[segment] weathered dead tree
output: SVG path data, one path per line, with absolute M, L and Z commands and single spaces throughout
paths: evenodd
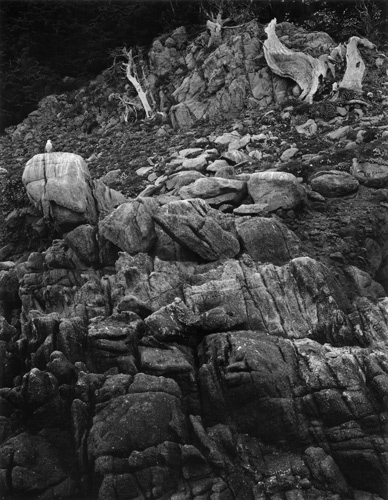
M 223 19 L 222 17 L 223 11 L 221 7 L 216 17 L 213 13 L 207 14 L 209 18 L 206 24 L 206 26 L 210 33 L 210 39 L 208 43 L 208 48 L 212 47 L 212 48 L 216 47 L 220 45 L 222 41 L 222 34 L 221 32 L 224 24 L 230 20 L 230 18 Z
M 147 120 L 153 115 L 153 111 L 151 106 L 149 103 L 146 91 L 144 91 L 142 86 L 138 75 L 136 65 L 132 54 L 132 50 L 133 49 L 129 50 L 124 47 L 122 50 L 123 55 L 128 59 L 129 62 L 123 63 L 123 68 L 129 81 L 134 87 L 137 93 L 145 112 Z
M 311 103 L 318 88 L 320 76 L 326 77 L 328 67 L 325 56 L 317 59 L 307 54 L 292 51 L 282 44 L 275 33 L 276 19 L 273 19 L 265 29 L 267 36 L 267 40 L 263 43 L 264 54 L 268 65 L 273 72 L 279 76 L 292 79 L 298 84 L 302 91 L 299 98 Z
M 138 110 L 138 108 L 134 102 L 129 100 L 126 96 L 123 96 L 117 93 L 112 93 L 111 95 L 110 93 L 108 100 L 110 101 L 114 99 L 117 99 L 121 104 L 123 108 L 123 112 L 122 117 L 123 118 L 125 123 L 128 123 L 129 117 L 132 116 L 136 122 L 138 115 L 139 108 Z
M 354 36 L 350 38 L 346 48 L 346 70 L 342 80 L 339 84 L 339 88 L 342 88 L 351 90 L 362 93 L 362 82 L 364 75 L 366 66 L 357 47 L 361 45 L 369 49 L 374 49 L 377 47 L 367 39 Z

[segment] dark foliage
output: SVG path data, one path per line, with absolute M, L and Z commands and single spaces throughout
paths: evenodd
M 0 209 L 7 210 L 10 206 L 14 208 L 21 208 L 31 205 L 25 188 L 23 184 L 19 173 L 14 175 L 10 175 L 5 178 L 3 177 L 0 181 Z

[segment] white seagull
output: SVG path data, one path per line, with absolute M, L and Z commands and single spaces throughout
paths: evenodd
M 50 153 L 53 147 L 51 140 L 48 140 L 45 147 L 45 151 L 48 153 Z

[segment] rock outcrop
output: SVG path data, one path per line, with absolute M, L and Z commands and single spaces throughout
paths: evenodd
M 84 223 L 97 224 L 99 213 L 106 214 L 125 201 L 125 197 L 120 193 L 104 186 L 102 182 L 93 183 L 88 167 L 82 157 L 71 153 L 48 153 L 36 155 L 28 161 L 24 170 L 22 179 L 33 205 L 40 210 L 45 218 L 64 228 L 75 227 Z
M 264 108 L 273 102 L 283 102 L 292 93 L 292 89 L 297 83 L 303 87 L 303 97 L 307 96 L 312 97 L 318 86 L 318 77 L 322 75 L 326 76 L 328 69 L 327 56 L 335 45 L 329 36 L 323 33 L 307 34 L 299 33 L 290 37 L 286 33 L 289 23 L 282 23 L 277 27 L 282 39 L 286 39 L 288 46 L 300 46 L 301 41 L 306 54 L 298 53 L 303 63 L 308 63 L 310 67 L 295 72 L 279 72 L 269 63 L 271 70 L 261 64 L 263 30 L 255 20 L 235 28 L 222 30 L 219 37 L 219 43 L 209 48 L 210 35 L 204 32 L 190 44 L 185 40 L 177 44 L 174 40 L 177 31 L 172 33 L 171 38 L 155 41 L 150 53 L 151 64 L 149 81 L 154 84 L 161 78 L 169 78 L 169 85 L 174 87 L 172 95 L 175 101 L 169 109 L 169 115 L 174 128 L 189 128 L 199 120 L 218 120 L 235 116 L 248 105 L 251 108 Z M 155 89 L 155 94 L 159 94 L 161 103 L 166 101 L 165 91 Z M 319 55 L 325 55 L 326 59 L 314 59 L 309 52 Z M 281 44 L 285 51 L 292 52 Z M 179 36 L 184 35 L 180 29 Z
M 4 499 L 183 500 L 388 500 L 387 422 L 388 388 L 388 277 L 387 102 L 376 105 L 381 113 L 369 113 L 371 101 L 347 100 L 271 108 L 255 118 L 262 106 L 291 94 L 295 84 L 284 81 L 259 64 L 260 26 L 255 22 L 225 31 L 215 46 L 209 47 L 209 33 L 189 43 L 184 28 L 152 44 L 151 65 L 154 75 L 178 81 L 170 116 L 182 127 L 204 117 L 229 117 L 249 102 L 255 111 L 230 124 L 177 134 L 162 126 L 146 131 L 105 129 L 87 163 L 78 154 L 50 153 L 34 156 L 26 165 L 23 180 L 40 216 L 32 216 L 29 208 L 16 208 L 6 216 L 9 229 L 20 233 L 47 222 L 46 233 L 35 247 L 5 245 L 0 251 L 0 489 Z M 331 47 L 330 36 L 310 34 L 284 23 L 276 27 L 279 41 L 295 50 L 308 44 L 310 57 L 317 58 Z M 60 119 L 57 98 L 46 102 L 50 116 Z M 126 197 L 114 190 L 127 175 Z M 22 126 L 12 140 L 21 142 Z M 107 148 L 107 157 L 97 148 Z

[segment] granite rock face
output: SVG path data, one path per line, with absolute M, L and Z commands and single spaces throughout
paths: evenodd
M 185 33 L 179 37 L 185 41 L 175 42 L 176 31 L 168 38 L 155 40 L 149 53 L 151 73 L 149 79 L 151 85 L 162 78 L 168 78 L 168 83 L 154 94 L 161 94 L 161 103 L 165 100 L 167 88 L 174 89 L 172 93 L 173 103 L 168 109 L 169 115 L 174 128 L 191 128 L 198 120 L 215 121 L 233 117 L 247 107 L 251 109 L 264 108 L 274 102 L 283 102 L 291 93 L 295 83 L 283 75 L 279 76 L 260 64 L 258 54 L 263 55 L 263 28 L 255 19 L 250 22 L 222 31 L 222 41 L 209 49 L 209 32 L 203 32 L 195 39 L 189 42 Z M 276 26 L 276 31 L 285 42 L 298 50 L 302 47 L 304 52 L 311 53 L 316 56 L 328 53 L 335 43 L 326 33 L 307 33 L 302 30 L 293 30 L 291 23 L 281 23 Z M 310 56 L 304 56 L 310 60 L 315 60 Z
M 227 216 L 200 200 L 174 201 L 156 209 L 153 218 L 179 243 L 186 237 L 184 225 L 201 218 L 201 228 L 212 227 L 207 237 L 225 233 L 241 247 L 242 253 L 213 255 L 208 263 L 197 249 L 191 261 L 161 260 L 152 252 L 121 252 L 113 270 L 93 267 L 93 259 L 75 260 L 65 242 L 56 242 L 39 261 L 37 253 L 25 264 L 16 265 L 22 303 L 23 324 L 20 332 L 3 319 L 1 325 L 1 348 L 9 362 L 1 368 L 6 386 L 0 392 L 2 407 L 0 478 L 6 495 L 29 495 L 33 498 L 72 498 L 81 495 L 125 500 L 129 490 L 139 497 L 174 498 L 213 498 L 215 492 L 228 492 L 226 498 L 309 498 L 387 498 L 386 429 L 383 424 L 387 406 L 388 358 L 385 348 L 388 334 L 388 302 L 378 293 L 366 292 L 366 277 L 349 268 L 348 282 L 358 283 L 358 294 L 347 294 L 330 268 L 303 254 L 303 245 L 292 231 L 275 218 Z M 78 226 L 80 247 L 91 229 Z M 18 382 L 16 375 L 22 354 L 25 374 Z M 74 248 L 74 233 L 67 240 Z
M 111 500 L 388 500 L 387 419 L 388 397 L 388 225 L 385 169 L 364 161 L 349 163 L 357 143 L 335 144 L 355 135 L 339 118 L 329 124 L 316 115 L 314 137 L 291 128 L 307 122 L 291 105 L 288 110 L 273 109 L 255 121 L 250 117 L 205 137 L 185 133 L 174 135 L 171 148 L 135 169 L 142 193 L 130 200 L 92 177 L 81 156 L 58 153 L 39 155 L 30 160 L 23 176 L 30 196 L 45 219 L 60 226 L 52 239 L 47 235 L 32 252 L 9 256 L 7 247 L 0 249 L 0 487 L 3 500 L 99 499 Z M 256 22 L 225 31 L 221 43 L 210 50 L 208 32 L 193 42 L 182 28 L 152 43 L 150 63 L 161 103 L 167 80 L 174 90 L 171 118 L 177 127 L 189 126 L 196 121 L 229 117 L 246 105 L 258 109 L 298 92 L 292 84 L 272 74 L 260 64 L 261 28 Z M 282 22 L 276 29 L 280 41 L 295 50 L 305 46 L 313 58 L 330 49 L 332 40 L 326 34 L 310 34 Z M 103 176 L 112 187 L 122 176 L 117 168 Z M 343 116 L 360 115 L 362 110 L 348 103 Z M 331 155 L 310 151 L 321 139 Z M 29 211 L 16 211 L 7 218 L 10 225 L 22 212 L 27 220 Z M 54 116 L 59 115 L 55 99 L 46 102 Z M 99 145 L 112 142 L 104 129 Z M 168 138 L 167 128 L 157 130 L 156 137 Z M 365 142 L 363 151 L 374 152 L 376 145 Z M 129 142 L 127 131 L 113 136 Z M 116 164 L 96 155 L 89 160 Z M 386 133 L 376 127 L 369 135 Z M 365 129 L 364 119 L 356 126 Z

